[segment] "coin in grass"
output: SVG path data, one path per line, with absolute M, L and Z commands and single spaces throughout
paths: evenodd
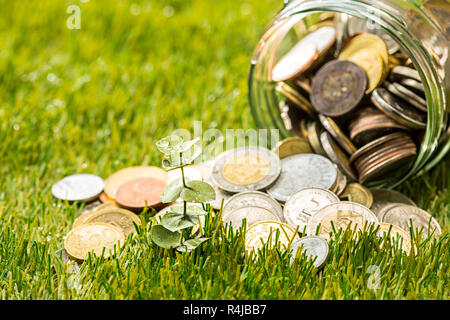
M 132 212 L 128 210 L 120 208 L 115 207 L 105 208 L 105 209 L 92 212 L 81 216 L 75 220 L 73 224 L 73 228 L 76 228 L 80 226 L 85 224 L 102 223 L 108 223 L 120 228 L 124 233 L 125 237 L 128 237 L 129 234 L 137 231 L 135 226 L 140 226 L 141 222 L 138 216 Z
M 270 186 L 278 177 L 280 173 L 280 160 L 278 156 L 266 148 L 250 146 L 238 148 L 226 151 L 217 157 L 212 170 L 212 179 L 217 186 L 226 191 L 235 193 L 239 192 L 248 191 L 262 190 Z
M 438 237 L 441 233 L 441 227 L 434 217 L 433 217 L 426 211 L 414 206 L 396 203 L 398 204 L 392 204 L 383 208 L 380 213 L 381 222 L 389 223 L 397 226 L 408 232 L 412 226 L 414 231 L 419 230 L 426 238 L 430 233 Z
M 114 202 L 107 202 L 103 203 L 99 201 L 94 201 L 96 202 L 91 203 L 83 208 L 81 215 L 84 215 L 92 212 L 99 211 L 104 209 L 113 207 L 117 207 L 116 203 Z
M 76 175 L 71 175 L 64 178 L 53 185 L 51 190 L 54 197 L 62 200 L 73 201 L 88 202 L 98 198 L 104 187 L 104 183 L 103 179 L 98 176 L 91 174 L 74 174 Z
M 351 62 L 343 60 L 342 61 L 334 60 L 326 64 L 318 71 L 313 79 L 311 89 L 311 101 L 313 106 L 317 112 L 327 116 L 334 117 L 340 116 L 347 114 L 353 110 L 359 105 L 363 98 L 367 87 L 367 76 L 362 68 Z
M 245 191 L 247 192 L 238 193 L 229 198 L 224 204 L 222 214 L 224 216 L 237 209 L 247 207 L 259 207 L 268 210 L 276 215 L 280 221 L 284 220 L 283 214 L 283 210 L 280 205 L 276 200 L 266 193 L 258 191 Z
M 166 186 L 166 182 L 155 178 L 138 178 L 124 183 L 117 189 L 116 196 L 116 202 L 122 207 L 134 210 L 139 210 L 144 208 L 145 206 L 150 207 L 157 207 L 161 205 L 161 195 Z
M 284 158 L 281 161 L 281 167 L 282 167 L 280 176 L 272 186 L 267 191 L 267 193 L 280 202 L 285 202 L 296 192 L 302 189 L 315 187 L 318 188 L 329 189 L 335 184 L 337 176 L 337 170 L 330 160 L 320 155 L 312 154 L 299 154 Z
M 293 194 L 286 202 L 283 209 L 284 216 L 289 225 L 295 228 L 299 227 L 298 231 L 302 233 L 312 216 L 319 210 L 325 206 L 340 201 L 338 196 L 329 190 L 318 188 L 305 188 Z
M 228 213 L 223 215 L 222 219 L 225 225 L 230 224 L 234 230 L 239 229 L 242 225 L 244 219 L 246 220 L 246 224 L 247 228 L 259 222 L 264 221 L 276 221 L 281 222 L 281 221 L 277 214 L 265 208 L 252 206 L 250 207 L 243 207 L 237 208 Z
M 359 203 L 370 209 L 372 205 L 373 201 L 373 196 L 370 190 L 362 185 L 358 183 L 351 183 L 347 185 L 347 186 L 343 193 L 342 192 L 341 198 L 345 198 L 349 200 L 347 201 Z
M 303 254 L 303 251 L 310 260 L 314 259 L 313 265 L 317 268 L 321 268 L 324 264 L 328 256 L 329 251 L 329 247 L 327 241 L 321 237 L 315 236 L 305 236 L 296 241 L 292 243 L 291 248 L 291 254 L 292 254 L 290 262 L 292 264 L 296 256 L 298 249 L 301 248 Z
M 92 224 L 82 225 L 79 227 L 71 230 L 67 235 L 64 242 L 64 247 L 67 253 L 72 259 L 79 260 L 86 260 L 90 252 L 98 256 L 103 255 L 104 258 L 108 258 L 114 250 L 114 248 L 119 248 L 123 246 L 125 241 L 125 235 L 121 229 L 113 225 L 105 223 L 96 223 Z
M 399 203 L 415 206 L 417 206 L 414 201 L 409 198 L 405 195 L 400 192 L 394 190 L 379 188 L 381 189 L 372 189 L 371 191 L 373 195 L 374 200 L 371 209 L 377 216 L 380 220 L 381 218 L 380 214 L 383 208 L 390 205 L 390 204 Z
M 262 249 L 265 244 L 271 249 L 275 245 L 276 239 L 280 245 L 281 249 L 287 250 L 292 242 L 299 239 L 298 233 L 290 226 L 284 223 L 279 222 L 275 221 L 263 221 L 257 223 L 253 225 L 248 228 L 245 234 L 245 247 L 247 251 L 257 251 L 258 249 Z M 278 231 L 278 237 L 276 236 Z
M 411 249 L 411 239 L 409 233 L 397 226 L 392 224 L 380 222 L 379 225 L 380 228 L 378 232 L 378 236 L 383 237 L 389 234 L 389 235 L 391 239 L 391 243 L 395 243 L 396 242 L 398 237 L 400 237 L 401 245 L 403 251 L 407 253 L 409 253 Z
M 378 220 L 375 214 L 366 207 L 357 203 L 345 201 L 342 201 L 337 203 L 333 203 L 322 208 L 311 218 L 307 226 L 307 235 L 316 235 L 317 228 L 319 228 L 317 235 L 323 237 L 328 240 L 332 231 L 333 231 L 332 223 L 336 232 L 340 229 L 344 230 L 348 227 L 356 231 L 363 230 L 366 223 L 369 224 L 371 223 L 376 225 L 378 224 Z
M 105 180 L 105 186 L 104 191 L 107 196 L 111 199 L 116 199 L 116 193 L 119 187 L 128 181 L 140 178 L 152 178 L 167 182 L 168 178 L 168 175 L 166 171 L 158 167 L 150 166 L 137 166 L 135 167 L 130 167 L 122 169 L 114 173 Z

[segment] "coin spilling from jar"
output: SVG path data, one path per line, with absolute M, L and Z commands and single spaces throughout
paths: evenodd
M 313 151 L 328 158 L 336 164 L 348 180 L 371 185 L 387 178 L 403 177 L 413 165 L 420 145 L 424 137 L 427 123 L 427 105 L 424 86 L 419 73 L 397 43 L 380 29 L 374 29 L 369 23 L 354 17 L 343 19 L 337 14 L 332 17 L 327 15 L 327 21 L 304 29 L 297 44 L 274 62 L 269 78 L 273 81 L 283 119 L 288 119 L 289 124 L 286 128 L 295 136 L 307 139 Z

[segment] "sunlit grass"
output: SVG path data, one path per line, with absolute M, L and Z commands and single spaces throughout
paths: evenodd
M 281 6 L 280 0 L 246 1 L 105 1 L 0 1 L 0 184 L 0 299 L 418 299 L 449 299 L 448 272 L 450 183 L 446 160 L 430 173 L 401 185 L 400 189 L 436 218 L 446 232 L 439 240 L 423 242 L 415 257 L 387 248 L 381 250 L 369 232 L 357 243 L 341 232 L 330 246 L 330 256 L 323 270 L 318 271 L 303 259 L 290 266 L 288 254 L 275 250 L 262 255 L 256 262 L 245 254 L 243 237 L 225 231 L 211 216 L 204 232 L 212 238 L 193 253 L 183 254 L 161 249 L 150 242 L 148 226 L 127 243 L 126 247 L 108 260 L 90 259 L 84 263 L 74 281 L 72 266 L 67 266 L 54 253 L 63 246 L 63 240 L 81 209 L 73 204 L 57 201 L 51 196 L 50 185 L 66 175 L 76 173 L 93 173 L 104 177 L 125 166 L 145 164 L 160 165 L 160 157 L 153 143 L 178 128 L 192 129 L 194 120 L 202 120 L 204 128 L 254 128 L 247 100 L 247 74 L 252 52 L 265 27 Z M 76 3 L 82 10 L 81 30 L 68 30 L 66 7 Z M 367 287 L 369 265 L 379 266 L 381 273 L 380 289 L 374 290 Z

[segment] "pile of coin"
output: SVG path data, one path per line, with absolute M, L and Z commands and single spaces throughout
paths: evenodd
M 427 122 L 427 107 L 423 85 L 418 71 L 414 69 L 411 62 L 392 38 L 381 30 L 372 28 L 371 24 L 357 18 L 349 17 L 343 20 L 341 15 L 328 15 L 323 22 L 305 29 L 305 36 L 275 63 L 271 71 L 271 78 L 275 83 L 275 87 L 280 103 L 280 113 L 292 135 L 307 139 L 313 151 L 332 160 L 349 180 L 364 183 L 378 181 L 392 174 L 400 177 L 406 173 L 416 158 L 417 148 L 422 142 Z
M 438 236 L 441 232 L 439 224 L 431 215 L 416 206 L 414 202 L 399 192 L 385 189 L 377 189 L 371 190 L 357 182 L 350 182 L 346 175 L 326 157 L 311 152 L 312 148 L 306 139 L 299 137 L 293 137 L 282 141 L 271 151 L 262 147 L 245 147 L 229 150 L 219 155 L 213 163 L 208 162 L 208 166 L 211 170 L 210 182 L 218 192 L 218 199 L 213 207 L 217 210 L 221 209 L 220 204 L 223 200 L 222 221 L 236 230 L 245 224 L 247 228 L 245 236 L 247 251 L 260 249 L 265 245 L 272 245 L 278 229 L 278 240 L 285 249 L 290 248 L 295 256 L 297 248 L 302 247 L 309 256 L 316 257 L 316 267 L 324 264 L 328 250 L 327 243 L 333 227 L 337 230 L 349 227 L 356 230 L 363 230 L 369 223 L 379 228 L 379 235 L 383 236 L 389 230 L 391 237 L 401 237 L 403 250 L 409 253 L 411 248 L 410 227 L 421 230 L 425 236 L 432 233 Z M 402 133 L 393 133 L 391 139 L 403 139 Z M 361 153 L 351 161 L 358 161 L 369 149 Z M 383 145 L 383 140 L 377 144 Z

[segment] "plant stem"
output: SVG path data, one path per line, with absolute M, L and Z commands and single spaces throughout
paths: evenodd
M 180 152 L 180 167 L 181 165 L 180 169 L 182 174 L 182 177 L 183 187 L 187 188 L 186 187 L 186 185 L 184 171 L 182 161 L 182 152 Z
M 185 201 L 183 201 L 184 205 L 184 216 L 188 215 L 187 214 L 187 202 Z

